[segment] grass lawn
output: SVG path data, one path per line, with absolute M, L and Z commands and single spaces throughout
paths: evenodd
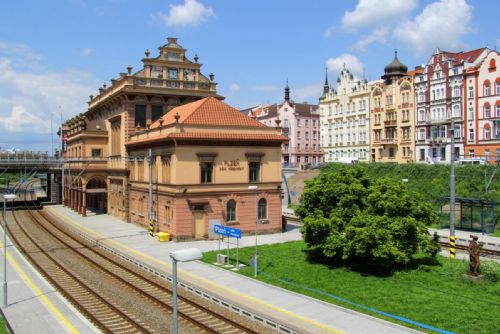
M 338 300 L 330 295 L 334 295 L 353 302 L 449 331 L 459 333 L 500 333 L 500 282 L 495 283 L 488 280 L 474 283 L 467 281 L 463 276 L 467 266 L 465 261 L 456 260 L 451 262 L 445 258 L 439 258 L 437 264 L 424 264 L 429 262 L 422 259 L 416 269 L 399 271 L 389 276 L 376 276 L 363 274 L 342 268 L 333 268 L 323 264 L 308 262 L 305 242 L 300 241 L 281 244 L 259 246 L 259 280 L 319 299 L 383 318 L 382 316 Z M 248 266 L 239 272 L 244 275 L 253 277 L 253 270 L 248 263 L 254 252 L 253 248 L 240 249 L 240 261 Z M 215 262 L 217 252 L 206 252 L 203 259 L 207 263 Z M 230 255 L 233 264 L 237 252 L 233 249 Z M 496 265 L 495 270 L 500 271 L 500 265 Z M 386 320 L 398 322 L 387 317 Z
M 9 332 L 6 327 L 4 319 L 1 316 L 0 319 L 0 334 L 9 334 Z

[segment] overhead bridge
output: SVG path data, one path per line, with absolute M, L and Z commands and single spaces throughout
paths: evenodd
M 35 176 L 41 179 L 42 187 L 47 195 L 46 201 L 54 203 L 61 203 L 61 161 L 55 157 L 51 157 L 47 152 L 42 152 L 24 151 L 22 152 L 0 152 L 0 178 L 6 174 L 15 173 L 21 175 L 21 182 Z M 20 185 L 13 185 L 4 177 L 4 182 L 7 183 L 1 187 L 8 192 L 17 190 Z

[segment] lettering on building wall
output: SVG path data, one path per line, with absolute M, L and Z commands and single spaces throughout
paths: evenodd
M 240 166 L 240 162 L 239 159 L 235 159 L 237 160 L 223 160 L 219 169 L 221 171 L 239 171 L 243 170 L 243 166 Z

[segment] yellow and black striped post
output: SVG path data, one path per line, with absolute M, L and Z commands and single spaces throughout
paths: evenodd
M 456 237 L 454 236 L 450 236 L 449 249 L 450 255 L 450 259 L 454 259 L 455 257 L 455 245 Z
M 153 221 L 151 218 L 149 221 L 149 234 L 152 238 L 154 235 L 154 226 Z

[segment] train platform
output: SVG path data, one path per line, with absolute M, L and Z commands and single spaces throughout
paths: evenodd
M 178 276 L 182 287 L 195 292 L 223 306 L 279 329 L 283 328 L 291 333 L 415 333 L 418 331 L 311 298 L 257 281 L 230 271 L 198 261 L 178 264 Z M 194 247 L 198 248 L 203 252 L 218 249 L 219 244 L 217 240 L 178 242 L 160 242 L 150 237 L 147 230 L 141 227 L 124 222 L 108 215 L 91 215 L 84 218 L 68 208 L 58 205 L 45 207 L 46 211 L 66 223 L 69 227 L 103 247 L 120 255 L 154 273 L 171 275 L 171 266 L 170 251 Z M 287 232 L 258 236 L 258 244 L 278 243 L 301 239 L 298 226 L 289 225 Z M 244 236 L 240 241 L 240 247 L 252 246 L 256 243 L 253 236 Z
M 13 333 L 18 334 L 45 333 L 43 334 L 77 333 L 88 334 L 100 332 L 54 289 L 23 257 L 7 238 L 7 285 L 8 289 L 7 298 L 7 307 L 2 307 L 2 311 Z M 3 257 L 3 229 L 0 229 L 1 240 L 0 245 Z

